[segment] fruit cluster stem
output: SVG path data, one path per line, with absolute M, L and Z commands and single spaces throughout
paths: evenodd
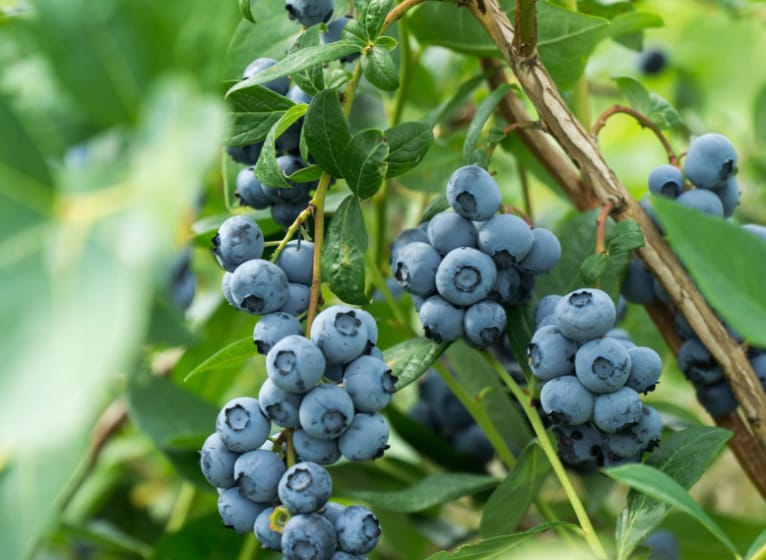
M 660 142 L 667 153 L 669 164 L 679 167 L 679 160 L 668 140 L 656 124 L 651 119 L 634 109 L 616 104 L 604 111 L 598 118 L 592 127 L 591 134 L 597 137 L 606 124 L 607 120 L 611 117 L 618 114 L 626 114 L 637 120 L 642 127 L 651 130 Z

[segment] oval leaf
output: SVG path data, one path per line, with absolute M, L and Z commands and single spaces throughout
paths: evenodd
M 396 384 L 397 391 L 416 381 L 448 347 L 448 343 L 438 344 L 428 339 L 416 338 L 398 344 L 389 348 L 384 351 L 384 359 L 398 380 Z
M 386 159 L 389 154 L 389 147 L 384 138 L 382 131 L 375 129 L 367 129 L 355 134 L 344 150 L 342 167 L 343 175 L 351 191 L 361 199 L 369 198 L 378 191 L 385 177 L 388 166 Z
M 381 29 L 387 15 L 394 6 L 394 0 L 369 0 L 365 5 L 360 18 L 364 28 L 367 38 L 371 41 L 376 39 Z
M 343 152 L 346 146 L 351 140 L 351 136 L 336 90 L 325 90 L 314 96 L 308 108 L 303 127 L 303 133 L 308 149 L 315 161 L 324 171 L 337 178 L 343 178 L 342 168 Z
M 241 364 L 253 357 L 256 353 L 252 337 L 247 337 L 236 341 L 226 346 L 202 362 L 193 369 L 185 376 L 184 381 L 187 381 L 199 373 L 213 369 L 233 366 Z
M 271 128 L 287 110 L 295 104 L 285 97 L 263 86 L 253 86 L 239 90 L 228 98 L 231 108 L 229 115 L 231 125 L 226 142 L 230 146 L 241 146 L 263 141 Z
M 422 122 L 406 122 L 384 131 L 384 137 L 389 147 L 389 151 L 387 160 L 388 166 L 386 178 L 396 177 L 417 166 L 426 155 L 434 140 L 433 132 L 429 124 Z
M 372 84 L 378 88 L 385 91 L 391 91 L 396 90 L 399 86 L 399 78 L 397 70 L 390 52 L 384 48 L 376 45 L 366 52 L 362 59 L 362 67 L 365 78 Z
M 322 250 L 322 276 L 336 296 L 346 303 L 364 305 L 369 302 L 365 294 L 365 280 L 364 257 L 367 247 L 367 234 L 359 200 L 353 195 L 349 195 L 340 205 L 332 218 Z
M 510 84 L 503 84 L 491 93 L 482 101 L 473 117 L 469 126 L 463 148 L 463 159 L 465 164 L 469 165 L 475 162 L 475 149 L 482 130 L 485 124 L 492 114 L 497 106 L 506 94 L 511 88 Z
M 276 139 L 280 136 L 294 123 L 306 113 L 307 106 L 303 104 L 299 104 L 292 107 L 280 117 L 278 121 L 273 125 L 266 137 L 261 153 L 255 166 L 255 173 L 256 177 L 264 186 L 268 186 L 274 188 L 292 188 L 292 186 L 285 177 L 277 162 L 277 156 L 275 144 Z

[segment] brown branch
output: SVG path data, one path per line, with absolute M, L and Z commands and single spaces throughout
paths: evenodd
M 592 135 L 597 137 L 609 118 L 620 113 L 629 115 L 636 119 L 643 128 L 647 128 L 652 131 L 661 143 L 667 154 L 669 163 L 677 167 L 680 164 L 678 158 L 668 140 L 654 122 L 646 116 L 639 112 L 631 108 L 619 105 L 614 105 L 603 112 L 596 121 L 592 128 Z
M 762 451 L 766 450 L 766 395 L 742 348 L 728 333 L 684 270 L 649 218 L 620 182 L 603 158 L 594 139 L 569 110 L 548 73 L 537 56 L 521 60 L 513 53 L 514 34 L 507 16 L 495 0 L 465 0 L 465 4 L 483 26 L 514 72 L 548 130 L 583 175 L 589 186 L 576 190 L 564 186 L 565 190 L 578 208 L 584 204 L 579 197 L 586 191 L 602 204 L 611 201 L 615 204 L 615 220 L 629 219 L 637 222 L 643 231 L 646 243 L 638 252 L 649 269 L 666 289 L 677 309 L 682 312 L 697 335 L 719 364 L 742 409 L 748 430 L 738 430 L 736 438 L 732 438 L 732 445 L 739 445 L 742 437 Z M 758 486 L 760 493 L 766 497 L 766 487 Z M 759 463 L 755 468 L 766 470 L 766 463 Z
M 518 0 L 516 4 L 515 13 L 515 28 L 517 32 L 515 36 L 513 47 L 517 56 L 521 58 L 526 58 L 536 55 L 537 49 L 537 26 L 536 0 Z

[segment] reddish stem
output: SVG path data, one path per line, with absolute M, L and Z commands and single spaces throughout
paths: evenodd
M 629 115 L 636 119 L 643 128 L 647 128 L 653 132 L 663 146 L 668 156 L 668 160 L 670 164 L 679 167 L 678 157 L 673 150 L 668 140 L 654 122 L 646 116 L 639 112 L 631 108 L 619 105 L 614 105 L 603 112 L 597 119 L 592 128 L 592 134 L 597 137 L 600 132 L 604 127 L 608 119 L 613 116 L 620 113 Z

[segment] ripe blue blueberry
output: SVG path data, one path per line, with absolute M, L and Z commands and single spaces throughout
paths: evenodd
M 230 488 L 236 485 L 233 475 L 233 468 L 238 455 L 228 449 L 218 433 L 211 434 L 202 445 L 200 461 L 202 473 L 210 484 L 218 488 Z
M 456 433 L 452 439 L 455 450 L 465 455 L 472 457 L 477 461 L 484 464 L 492 460 L 494 456 L 494 448 L 478 424 L 472 424 L 466 429 Z
M 301 283 L 310 286 L 312 283 L 313 259 L 315 246 L 313 242 L 305 240 L 291 240 L 285 247 L 277 259 L 276 263 L 285 273 L 290 282 Z
M 248 533 L 253 531 L 255 521 L 261 512 L 270 505 L 267 503 L 257 503 L 240 494 L 238 487 L 234 487 L 225 490 L 219 493 L 218 502 L 218 510 L 224 525 L 234 530 L 239 533 Z
M 556 306 L 556 325 L 563 335 L 575 341 L 584 341 L 599 337 L 603 335 L 614 326 L 616 315 L 616 309 L 612 300 L 606 292 L 595 288 L 576 290 L 564 296 Z
M 285 7 L 288 12 L 290 19 L 295 20 L 302 25 L 307 27 L 318 23 L 327 22 L 331 17 L 335 8 L 333 0 L 285 0 Z
M 560 242 L 554 233 L 544 228 L 533 228 L 532 232 L 534 239 L 531 249 L 518 265 L 521 270 L 535 274 L 543 274 L 551 271 L 559 261 L 561 256 L 561 246 Z
M 566 464 L 585 466 L 595 466 L 602 460 L 604 437 L 600 430 L 588 423 L 576 426 L 562 426 L 556 425 L 553 430 L 558 442 L 558 455 Z
M 372 551 L 380 540 L 381 530 L 379 522 L 375 515 L 367 508 L 355 505 L 347 507 L 339 516 L 335 523 L 338 539 L 338 548 L 345 552 L 361 555 Z
M 535 327 L 539 329 L 543 325 L 543 321 L 550 317 L 555 317 L 554 312 L 558 303 L 562 298 L 562 296 L 554 294 L 550 294 L 540 299 L 536 305 L 534 313 L 534 319 Z
M 392 269 L 394 276 L 407 292 L 418 295 L 427 296 L 433 293 L 435 289 L 435 276 L 442 259 L 438 252 L 426 242 L 411 242 L 398 251 Z
M 736 178 L 732 176 L 726 182 L 724 186 L 714 191 L 720 199 L 722 204 L 724 218 L 730 217 L 734 212 L 739 203 L 741 193 Z
M 497 272 L 494 262 L 489 256 L 475 249 L 466 247 L 456 249 L 447 254 L 439 265 L 436 273 L 435 282 L 437 290 L 442 297 L 454 305 L 468 306 L 478 302 L 487 297 L 495 284 Z
M 503 307 L 495 302 L 487 301 L 481 301 L 469 307 L 466 311 L 464 317 L 464 334 L 470 343 L 480 348 L 486 348 L 493 344 L 504 334 L 507 323 L 507 316 Z
M 535 376 L 539 379 L 545 381 L 564 375 L 574 374 L 574 362 L 577 351 L 577 343 L 567 338 L 553 325 L 548 325 L 540 328 L 534 333 L 527 350 L 527 356 L 530 367 Z
M 738 405 L 736 398 L 729 384 L 723 380 L 713 385 L 700 385 L 696 386 L 696 394 L 700 403 L 708 412 L 714 418 L 720 418 L 728 415 L 734 412 Z
M 681 560 L 681 555 L 678 542 L 672 533 L 666 530 L 658 530 L 653 532 L 643 540 L 642 544 L 651 550 L 647 560 Z
M 648 178 L 649 190 L 653 195 L 664 196 L 670 198 L 676 198 L 683 192 L 684 186 L 684 181 L 682 172 L 675 166 L 668 164 L 663 164 L 653 169 L 650 173 Z
M 264 143 L 258 143 L 242 146 L 227 146 L 226 150 L 229 155 L 235 162 L 250 166 L 254 166 L 258 159 Z
M 234 467 L 234 477 L 239 488 L 239 492 L 244 496 L 255 502 L 273 502 L 277 496 L 277 489 L 280 480 L 285 471 L 285 466 L 281 459 L 273 452 L 260 449 L 241 454 L 236 461 Z
M 653 277 L 641 259 L 637 257 L 633 257 L 630 262 L 622 285 L 621 292 L 625 299 L 632 303 L 643 305 L 647 305 L 655 300 L 654 281 Z
M 232 273 L 240 265 L 246 261 L 253 259 L 259 259 L 263 253 L 264 245 L 263 235 L 257 223 L 247 216 L 233 216 L 225 220 L 212 240 L 214 256 L 223 269 Z
M 332 492 L 332 480 L 326 469 L 316 463 L 308 462 L 302 462 L 294 465 L 285 472 L 279 482 L 278 491 L 279 498 L 283 505 L 293 514 L 314 512 L 322 507 L 328 500 Z
M 522 219 L 517 216 L 509 214 L 502 214 L 493 217 L 484 223 L 479 230 L 478 244 L 481 251 L 492 257 L 498 268 L 507 268 L 520 262 L 531 250 L 535 238 L 529 225 Z
M 433 248 L 441 255 L 445 255 L 455 248 L 462 247 L 477 247 L 478 233 L 473 223 L 469 220 L 453 212 L 441 212 L 433 217 L 428 223 L 428 239 Z
M 261 185 L 265 196 L 274 204 L 279 203 L 294 204 L 301 203 L 306 200 L 311 190 L 316 187 L 316 182 L 312 182 L 300 183 L 289 180 L 288 181 L 292 188 L 285 188 L 268 185 Z M 276 158 L 277 165 L 282 172 L 284 176 L 288 177 L 306 166 L 300 157 L 289 155 L 284 155 Z
M 269 58 L 258 58 L 250 63 L 243 72 L 242 80 L 246 80 L 253 77 L 257 74 L 277 64 L 276 60 Z M 287 77 L 281 77 L 265 83 L 261 85 L 281 95 L 283 95 L 287 93 L 289 86 L 289 81 Z
M 733 145 L 724 135 L 712 133 L 702 135 L 694 140 L 690 146 L 684 161 L 684 170 L 688 179 L 696 186 L 703 189 L 713 189 L 722 186 L 736 170 L 737 158 Z
M 244 262 L 235 269 L 230 283 L 231 294 L 233 299 L 239 308 L 252 314 L 263 315 L 277 311 L 286 303 L 289 292 L 287 277 L 279 267 L 263 259 L 255 259 Z
M 375 347 L 378 340 L 378 329 L 375 317 L 370 313 L 363 309 L 355 309 L 357 316 L 363 323 L 366 329 L 368 342 L 368 347 Z M 373 350 L 373 348 L 368 348 L 369 352 Z
M 324 517 L 315 513 L 301 514 L 292 516 L 285 526 L 282 536 L 282 554 L 286 560 L 328 560 L 332 557 L 337 545 L 337 539 L 335 527 Z
M 338 518 L 343 511 L 345 511 L 346 507 L 338 503 L 334 502 L 327 502 L 319 513 L 329 520 L 334 526 Z
M 464 332 L 464 310 L 454 306 L 449 302 L 439 296 L 431 296 L 424 301 L 420 306 L 418 313 L 420 321 L 424 330 L 425 336 L 432 339 L 438 343 L 453 341 L 461 337 Z
M 281 541 L 282 533 L 271 529 L 271 517 L 276 509 L 272 506 L 263 510 L 256 519 L 253 529 L 258 540 L 263 548 L 281 551 Z
M 226 445 L 231 451 L 242 452 L 258 449 L 267 439 L 270 431 L 270 422 L 262 412 L 256 399 L 248 397 L 239 397 L 227 402 L 220 411 L 216 420 L 216 430 Z
M 293 434 L 293 444 L 299 460 L 304 461 L 308 461 L 322 465 L 332 464 L 336 462 L 340 459 L 341 455 L 338 445 L 337 439 L 330 440 L 312 437 L 303 430 L 299 428 Z
M 741 227 L 747 231 L 755 235 L 761 239 L 766 241 L 766 226 L 761 225 L 757 224 L 745 224 Z
M 221 284 L 222 292 L 226 301 L 233 307 L 238 310 L 238 306 L 235 301 L 231 292 L 231 284 L 232 272 L 224 271 L 222 278 Z
M 658 412 L 650 406 L 643 406 L 640 420 L 635 425 L 631 426 L 625 431 L 607 436 L 607 444 L 610 451 L 621 458 L 629 458 L 646 451 L 650 451 L 658 444 L 662 430 L 663 422 Z
M 497 270 L 495 285 L 493 291 L 504 305 L 516 305 L 523 292 L 521 275 L 515 267 L 508 267 L 510 268 Z
M 289 335 L 275 344 L 268 353 L 266 359 L 266 367 L 269 378 L 279 387 L 286 391 L 294 393 L 305 393 L 312 389 L 321 378 L 325 369 L 325 359 L 321 350 L 307 338 L 299 335 Z
M 322 439 L 333 439 L 342 435 L 350 426 L 354 416 L 354 407 L 352 399 L 345 390 L 332 384 L 325 383 L 314 388 L 305 395 L 300 405 L 299 416 L 301 427 L 311 436 Z
M 604 432 L 610 434 L 618 432 L 639 421 L 642 414 L 642 405 L 640 397 L 637 392 L 628 387 L 623 387 L 612 393 L 596 395 L 593 411 L 593 423 Z
M 683 343 L 679 349 L 677 357 L 679 368 L 686 377 L 695 384 L 710 385 L 719 383 L 723 378 L 720 368 L 716 363 L 708 349 L 696 338 L 691 338 Z
M 360 315 L 361 310 L 341 305 L 334 305 L 319 313 L 312 324 L 310 333 L 311 339 L 322 351 L 328 364 L 344 364 L 352 361 L 363 353 L 368 346 L 369 338 L 365 319 Z
M 241 205 L 248 206 L 257 209 L 265 209 L 269 207 L 271 202 L 263 191 L 263 186 L 256 177 L 254 171 L 254 167 L 250 166 L 241 170 L 237 175 L 235 195 L 239 200 Z
M 391 245 L 391 251 L 390 264 L 393 272 L 395 269 L 394 264 L 396 261 L 399 251 L 409 244 L 415 242 L 429 243 L 427 232 L 419 228 L 404 229 L 394 240 Z
M 366 560 L 366 556 L 352 554 L 345 552 L 341 550 L 337 550 L 329 560 Z
M 302 395 L 286 391 L 274 384 L 272 380 L 269 378 L 263 382 L 259 391 L 258 400 L 261 409 L 265 416 L 275 424 L 281 427 L 290 428 L 296 428 L 299 424 L 298 411 L 302 397 Z
M 468 219 L 476 221 L 488 220 L 498 212 L 501 202 L 501 194 L 496 182 L 487 171 L 480 167 L 473 165 L 468 165 L 460 168 L 453 173 L 448 182 L 446 193 L 448 203 L 457 213 Z
M 678 203 L 684 206 L 714 217 L 723 217 L 724 213 L 721 199 L 712 191 L 698 188 L 685 191 L 676 199 Z
M 388 405 L 395 390 L 396 377 L 392 375 L 391 370 L 383 360 L 370 356 L 363 355 L 346 366 L 344 373 L 344 388 L 351 398 L 357 411 L 368 412 L 376 412 Z
M 300 322 L 292 315 L 280 312 L 263 315 L 256 324 L 253 331 L 253 339 L 259 353 L 264 354 L 268 354 L 269 350 L 278 342 L 289 335 L 299 335 L 303 332 Z
M 658 381 L 661 374 L 663 365 L 662 360 L 658 353 L 648 347 L 636 347 L 628 349 L 631 362 L 630 374 L 626 383 L 627 386 L 640 393 L 646 393 L 654 389 Z
M 542 407 L 546 414 L 550 416 L 554 423 L 566 425 L 576 425 L 583 424 L 590 420 L 594 409 L 594 397 L 579 381 L 574 375 L 566 375 L 551 379 L 543 385 L 540 397 Z
M 615 391 L 624 386 L 630 374 L 631 362 L 627 349 L 615 338 L 606 337 L 588 341 L 578 349 L 575 358 L 575 369 L 577 377 L 586 388 L 595 394 L 610 393 Z
M 629 333 L 624 329 L 615 327 L 611 329 L 607 332 L 605 336 L 616 340 L 619 342 L 628 350 L 636 347 Z M 632 370 L 632 363 L 631 365 L 631 372 Z
M 676 333 L 682 340 L 686 340 L 695 337 L 695 333 L 682 313 L 677 312 L 674 317 L 673 323 L 673 327 Z
M 308 310 L 310 299 L 310 287 L 304 284 L 291 282 L 288 285 L 288 297 L 286 303 L 281 307 L 279 311 L 291 315 L 296 316 L 300 315 Z
M 338 440 L 340 451 L 345 458 L 351 461 L 367 461 L 381 457 L 388 446 L 389 428 L 388 424 L 384 417 L 379 414 L 358 413 L 354 416 L 353 421 L 349 427 Z

